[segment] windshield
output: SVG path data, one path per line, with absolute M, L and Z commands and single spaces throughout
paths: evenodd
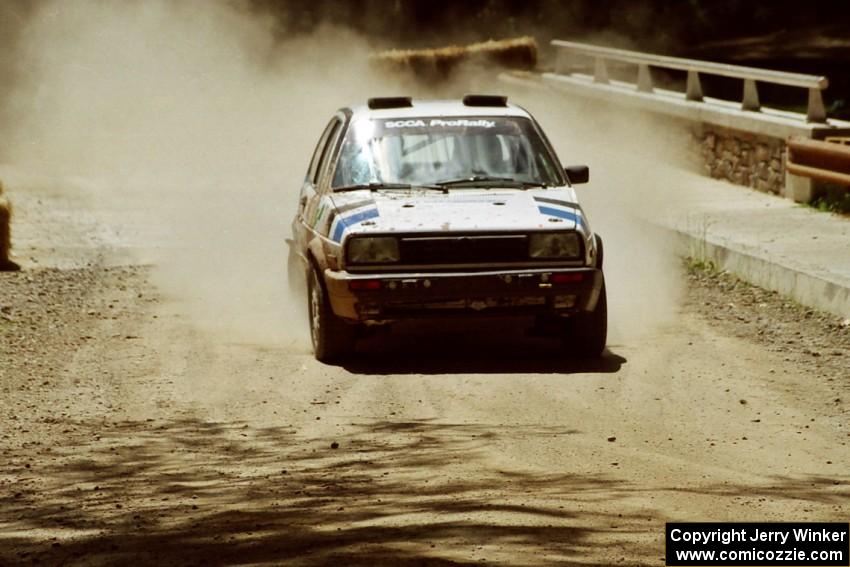
M 489 178 L 552 186 L 564 184 L 556 162 L 529 119 L 521 117 L 473 117 L 442 117 L 406 119 L 361 119 L 352 123 L 346 134 L 332 184 L 333 188 L 372 184 L 398 183 L 414 185 L 431 185 L 465 179 L 483 180 Z

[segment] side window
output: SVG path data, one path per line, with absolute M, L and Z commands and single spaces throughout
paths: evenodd
M 356 143 L 348 134 L 342 145 L 331 185 L 337 187 L 355 184 L 364 184 L 373 181 L 380 181 L 380 177 L 374 169 L 374 161 L 372 155 L 373 143 Z
M 341 128 L 342 122 L 336 118 L 330 126 L 330 130 L 318 164 L 314 180 L 314 184 L 318 184 L 319 181 L 326 172 L 328 168 L 328 163 L 332 156 Z
M 333 118 L 328 124 L 323 132 L 317 145 L 310 163 L 307 176 L 310 181 L 315 185 L 317 181 L 320 166 L 327 142 L 334 130 L 334 128 L 339 122 L 337 118 Z

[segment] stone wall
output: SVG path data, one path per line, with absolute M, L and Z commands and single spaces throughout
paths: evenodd
M 713 178 L 725 179 L 737 184 L 753 188 L 760 191 L 782 195 L 785 182 L 785 168 L 786 152 L 784 140 L 777 138 L 756 135 L 746 132 L 706 125 L 702 126 L 693 132 L 699 144 L 704 171 Z

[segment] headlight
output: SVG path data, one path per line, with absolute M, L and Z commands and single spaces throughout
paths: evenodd
M 550 233 L 537 233 L 529 235 L 529 257 L 535 259 L 580 259 L 581 251 L 580 239 L 578 233 L 572 232 L 563 233 L 557 232 Z
M 347 249 L 347 259 L 349 263 L 357 264 L 393 263 L 399 261 L 399 252 L 397 239 L 393 237 L 358 237 L 350 240 Z

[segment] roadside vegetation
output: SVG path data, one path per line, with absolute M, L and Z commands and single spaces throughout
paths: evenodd
M 811 202 L 810 206 L 818 211 L 835 213 L 843 215 L 850 216 L 850 188 L 834 184 L 824 184 L 823 189 L 823 194 Z

